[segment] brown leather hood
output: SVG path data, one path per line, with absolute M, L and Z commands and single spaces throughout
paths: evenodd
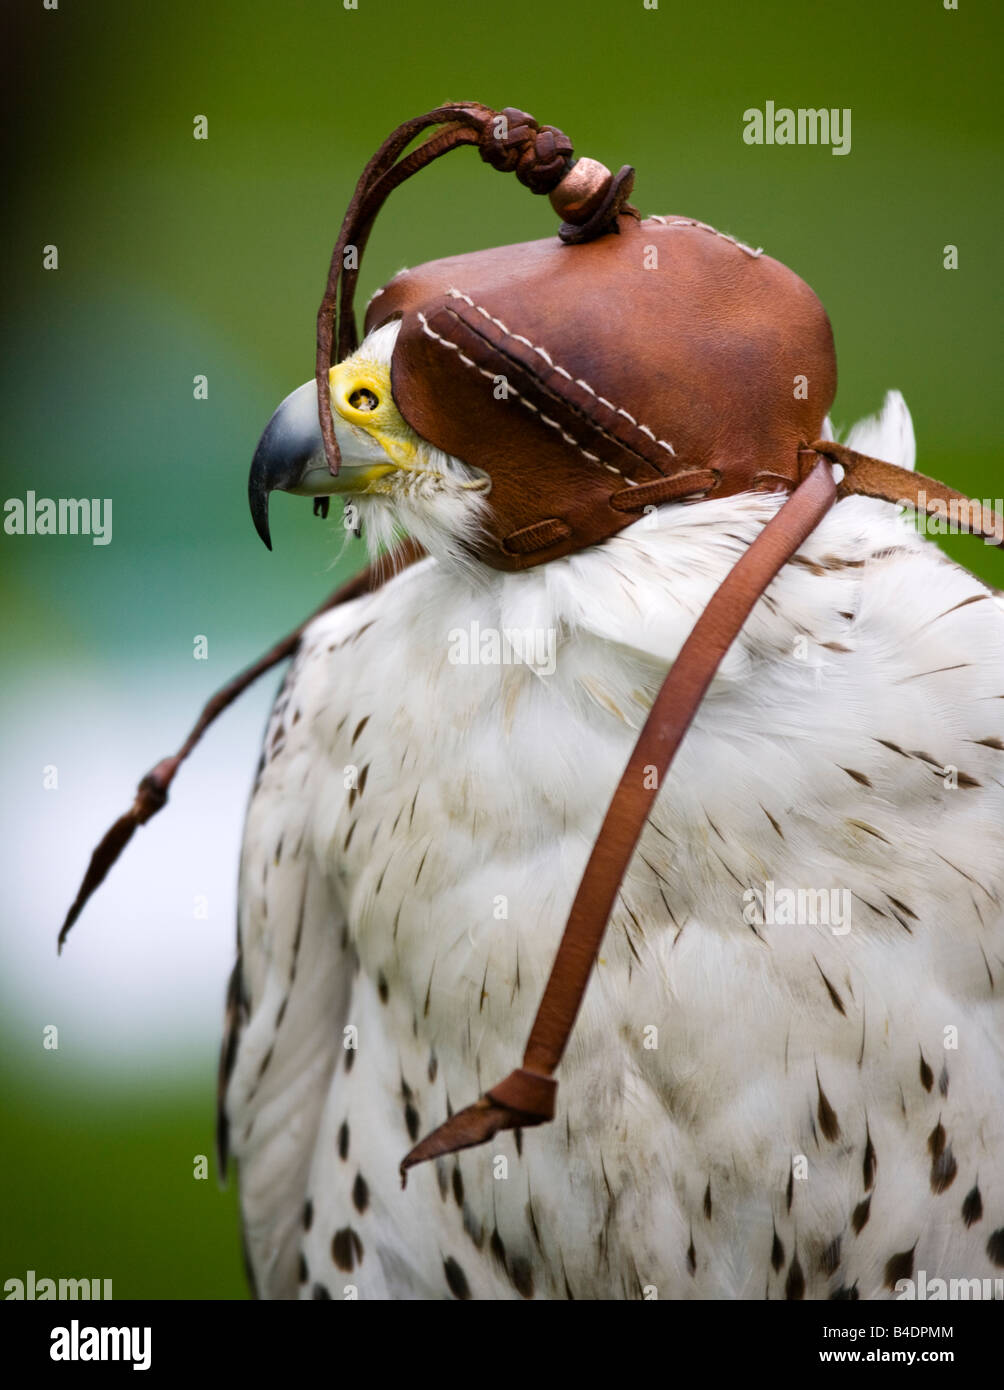
M 571 246 L 557 237 L 446 258 L 402 272 L 372 298 L 366 317 L 367 332 L 398 316 L 403 320 L 392 363 L 392 386 L 398 409 L 423 438 L 491 476 L 489 532 L 478 553 L 499 569 L 524 569 L 600 541 L 637 520 L 644 508 L 683 496 L 794 488 L 799 479 L 798 449 L 818 438 L 837 386 L 835 356 L 829 317 L 810 288 L 787 267 L 692 219 L 619 217 L 617 232 Z

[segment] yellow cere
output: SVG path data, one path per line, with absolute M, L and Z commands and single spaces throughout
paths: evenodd
M 344 421 L 363 430 L 379 444 L 399 468 L 411 471 L 422 471 L 417 459 L 422 440 L 399 413 L 391 394 L 389 369 L 382 364 L 364 360 L 357 354 L 332 368 L 329 376 L 333 406 Z

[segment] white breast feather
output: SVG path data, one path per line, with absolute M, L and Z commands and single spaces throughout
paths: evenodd
M 248 1013 L 228 1102 L 253 1265 L 265 1294 L 336 1297 L 567 1297 L 782 1297 L 786 1294 L 888 1296 L 888 1261 L 899 1254 L 933 1278 L 992 1276 L 987 1237 L 1004 1223 L 1002 1108 L 988 1100 L 1004 1093 L 999 1001 L 1004 964 L 1004 614 L 988 589 L 914 533 L 886 503 L 841 501 L 770 588 L 726 658 L 677 760 L 627 878 L 560 1076 L 557 1121 L 488 1146 L 415 1172 L 402 1193 L 396 1165 L 413 1140 L 517 1066 L 578 879 L 650 701 L 707 600 L 780 502 L 758 495 L 668 507 L 598 548 L 480 585 L 431 559 L 311 625 L 272 722 L 262 778 L 250 808 L 241 874 L 241 931 Z M 554 630 L 557 669 L 450 664 L 451 633 L 478 627 Z M 774 888 L 851 892 L 851 929 L 744 921 L 750 892 Z M 914 440 L 905 405 L 892 395 L 881 418 L 857 428 L 855 447 L 912 466 Z M 962 1201 L 976 1187 L 985 1215 L 967 1226 Z M 342 1029 L 358 1029 L 350 1070 Z

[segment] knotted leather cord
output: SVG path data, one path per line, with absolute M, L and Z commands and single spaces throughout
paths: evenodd
M 338 474 L 340 454 L 334 433 L 327 383 L 336 341 L 339 361 L 352 352 L 359 343 L 352 309 L 359 265 L 375 216 L 393 188 L 435 159 L 462 144 L 476 143 L 487 123 L 496 113 L 478 103 L 447 104 L 401 124 L 384 142 L 368 163 L 352 195 L 332 254 L 326 286 L 317 317 L 317 352 L 315 374 L 318 388 L 319 416 L 326 455 L 331 473 Z M 404 150 L 424 129 L 446 126 L 401 162 L 397 171 L 393 167 Z M 356 247 L 355 268 L 345 268 L 345 251 L 350 246 Z
M 393 190 L 424 167 L 459 146 L 476 144 L 483 160 L 501 172 L 513 172 L 532 193 L 553 195 L 574 165 L 574 150 L 568 137 L 554 126 L 539 126 L 529 114 L 511 107 L 499 112 L 478 103 L 447 104 L 402 124 L 387 139 L 367 165 L 352 196 L 332 254 L 326 286 L 317 317 L 317 349 L 315 366 L 320 424 L 328 466 L 334 476 L 339 472 L 340 454 L 332 421 L 328 376 L 336 354 L 341 361 L 359 346 L 353 304 L 362 256 L 376 216 Z M 623 211 L 635 212 L 626 201 L 633 185 L 634 170 L 625 165 L 615 176 L 608 175 L 599 193 L 583 207 L 568 207 L 559 234 L 565 242 L 578 242 L 595 238 L 616 227 L 617 216 Z M 402 153 L 417 136 L 433 127 L 433 134 L 406 156 Z M 346 249 L 351 246 L 357 250 L 352 268 L 344 266 Z M 496 134 L 500 122 L 505 134 Z

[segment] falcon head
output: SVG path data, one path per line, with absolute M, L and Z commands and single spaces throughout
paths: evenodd
M 405 421 L 394 401 L 391 383 L 391 361 L 401 322 L 392 321 L 370 333 L 355 353 L 329 370 L 329 385 L 333 420 L 342 460 L 339 474 L 331 475 L 325 456 L 318 415 L 316 386 L 313 378 L 286 397 L 271 418 L 254 453 L 249 480 L 249 500 L 255 527 L 269 550 L 268 497 L 274 489 L 319 499 L 338 493 L 345 498 L 347 526 L 356 531 L 361 522 L 373 556 L 403 532 L 412 535 L 432 553 L 443 556 L 460 555 L 479 530 L 484 496 L 491 484 L 488 476 L 429 444 Z

